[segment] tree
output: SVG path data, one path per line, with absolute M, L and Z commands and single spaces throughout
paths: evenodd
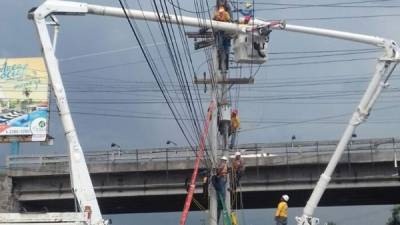
M 396 206 L 390 211 L 392 211 L 392 215 L 388 220 L 387 225 L 400 225 L 400 214 L 399 216 L 400 210 L 400 206 Z

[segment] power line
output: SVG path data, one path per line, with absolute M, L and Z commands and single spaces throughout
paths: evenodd
M 162 94 L 163 94 L 164 98 L 166 101 L 181 131 L 189 145 L 192 147 L 192 150 L 194 150 L 187 136 L 183 129 L 183 128 L 169 102 L 165 92 L 164 91 L 161 85 L 160 81 L 154 68 L 146 51 L 142 45 L 138 34 L 133 26 L 133 25 L 121 0 L 119 0 L 119 2 L 131 29 L 138 43 L 143 54 L 152 73 L 159 87 Z
M 317 61 L 303 62 L 285 63 L 273 64 L 265 65 L 260 66 L 262 67 L 272 67 L 291 66 L 307 65 L 312 64 L 325 64 L 332 63 L 351 62 L 356 61 L 373 60 L 378 58 L 376 57 L 365 57 L 361 58 L 344 59 L 338 60 L 323 60 Z M 237 69 L 237 67 L 230 67 L 233 69 Z M 248 68 L 251 66 L 247 66 L 243 68 Z
M 254 3 L 257 5 L 281 6 L 286 6 L 284 7 L 275 7 L 271 8 L 257 9 L 257 11 L 278 10 L 294 9 L 307 8 L 315 7 L 344 8 L 387 8 L 400 7 L 400 6 L 396 5 L 356 5 L 359 4 L 382 2 L 393 1 L 391 0 L 367 0 L 365 1 L 341 2 L 330 3 L 326 4 L 304 4 L 282 3 Z
M 269 124 L 284 125 L 301 124 L 305 123 L 322 124 L 347 124 L 347 121 L 329 120 L 327 119 L 338 118 L 344 118 L 350 114 L 344 113 L 342 114 L 334 115 L 334 117 L 322 117 L 314 119 L 296 121 L 290 121 L 283 119 L 257 120 L 249 120 L 245 118 L 241 121 L 244 124 Z M 108 113 L 92 112 L 76 111 L 72 111 L 72 114 L 91 116 L 110 117 L 116 118 L 137 119 L 143 119 L 166 120 L 174 120 L 176 119 L 165 114 L 141 113 L 145 115 L 130 114 L 122 114 Z M 390 119 L 388 120 L 377 120 L 371 121 L 368 123 L 377 124 L 383 124 L 400 123 L 400 120 L 396 119 Z M 270 128 L 276 125 L 272 125 L 270 126 L 255 128 L 253 129 Z M 180 120 L 189 121 L 193 119 L 187 118 L 181 118 Z M 250 127 L 249 129 L 245 129 L 240 132 L 252 130 Z M 59 112 L 51 110 L 50 112 Z
M 139 47 L 141 46 L 134 46 L 125 48 L 110 50 L 106 51 L 96 52 L 80 55 L 67 57 L 65 58 L 60 58 L 59 61 L 62 62 L 70 61 L 84 58 L 91 57 L 99 56 L 104 55 L 114 54 L 132 50 L 141 48 Z M 162 42 L 157 42 L 159 43 L 151 44 L 147 44 L 146 47 L 154 47 L 159 45 L 163 45 L 166 43 Z
M 400 14 L 377 14 L 373 15 L 363 15 L 347 16 L 343 16 L 325 17 L 318 17 L 300 18 L 287 18 L 284 20 L 291 21 L 310 21 L 319 20 L 317 21 L 326 20 L 336 20 L 353 19 L 357 19 L 374 18 L 393 17 L 399 17 L 400 15 Z
M 160 75 L 159 79 L 160 78 L 162 85 L 165 89 L 170 102 L 179 118 L 181 118 L 182 117 L 181 112 L 184 112 L 185 108 L 183 104 L 179 103 L 183 103 L 180 96 L 176 94 L 174 97 L 175 98 L 171 97 L 171 92 L 169 91 L 172 91 L 172 93 L 178 93 L 174 90 L 172 90 L 168 89 L 166 83 L 162 78 Z M 172 77 L 168 71 L 167 64 L 164 60 L 165 59 L 161 58 L 162 65 L 164 66 L 166 73 L 170 83 L 174 83 Z M 155 43 L 155 39 L 151 30 L 148 24 L 147 20 L 145 20 L 145 23 L 148 30 L 153 41 Z M 166 47 L 169 47 L 169 42 L 167 42 L 164 38 Z M 140 1 L 138 1 L 139 6 L 142 11 L 143 11 Z M 188 130 L 186 125 L 187 124 L 183 123 L 183 127 L 187 130 Z M 195 139 L 190 135 L 192 139 L 193 142 L 195 142 Z M 158 52 L 162 52 L 161 50 L 157 49 Z M 179 110 L 177 106 L 177 104 L 180 108 Z M 171 56 L 167 57 L 170 58 Z M 153 10 L 154 12 L 154 7 Z M 178 100 L 179 102 L 176 101 Z
M 184 85 L 185 81 L 187 84 L 186 72 L 184 66 L 183 68 L 183 63 L 182 59 L 176 39 L 175 32 L 172 32 L 173 28 L 170 20 L 171 18 L 162 17 L 155 0 L 153 0 L 153 4 L 155 8 L 157 15 L 159 19 L 158 21 L 165 41 L 166 41 L 169 54 L 172 61 L 172 65 L 175 71 L 181 92 L 184 97 L 185 106 L 186 104 L 188 114 L 192 117 L 196 116 L 192 103 L 190 89 L 186 89 Z M 192 125 L 194 130 L 198 138 L 200 135 L 200 127 L 198 123 L 194 119 Z M 161 8 L 163 15 L 168 14 L 167 7 L 164 7 L 160 0 Z
M 242 132 L 246 132 L 258 130 L 263 129 L 267 129 L 285 126 L 297 124 L 302 124 L 307 123 L 324 120 L 342 117 L 344 116 L 348 116 L 351 114 L 347 113 L 340 113 L 342 114 L 338 114 L 320 117 L 309 119 L 298 121 L 291 122 L 287 122 L 282 124 L 276 125 L 263 126 L 254 128 L 244 129 L 240 131 Z M 375 111 L 383 110 L 387 109 L 396 108 L 400 107 L 400 104 L 396 105 L 394 105 L 383 107 L 377 108 L 373 110 Z

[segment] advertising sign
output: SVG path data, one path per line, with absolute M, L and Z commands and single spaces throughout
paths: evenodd
M 13 137 L 17 138 L 24 137 L 24 141 L 45 141 L 48 129 L 49 103 L 48 105 L 49 94 L 48 75 L 43 58 L 39 57 L 33 58 L 10 58 L 0 59 L 0 137 Z

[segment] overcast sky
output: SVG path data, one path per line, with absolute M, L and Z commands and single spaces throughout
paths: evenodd
M 293 133 L 298 140 L 313 140 L 338 139 L 342 133 L 351 114 L 357 105 L 374 70 L 376 58 L 382 53 L 372 46 L 344 41 L 282 31 L 273 31 L 270 38 L 269 55 L 270 61 L 262 66 L 255 76 L 255 84 L 232 88 L 232 102 L 235 108 L 237 102 L 242 123 L 239 143 L 288 141 Z M 59 16 L 61 27 L 57 48 L 57 55 L 60 60 L 60 66 L 75 123 L 84 150 L 108 149 L 111 142 L 116 142 L 123 148 L 165 147 L 166 140 L 172 140 L 182 147 L 187 144 L 170 112 L 146 64 L 126 20 L 88 15 L 84 17 Z M 398 1 L 374 1 L 368 4 L 346 4 L 334 7 L 298 7 L 284 5 L 301 2 L 279 1 L 282 5 L 272 5 L 256 4 L 256 17 L 267 19 L 286 19 L 287 23 L 335 29 L 379 36 L 396 40 L 400 39 L 400 28 L 395 24 L 398 7 L 360 7 L 376 5 L 398 5 Z M 42 1 L 3 1 L 1 9 L 1 19 L 2 37 L 0 53 L 3 58 L 40 56 L 39 42 L 32 23 L 26 17 L 26 11 Z M 356 132 L 360 138 L 397 136 L 400 118 L 396 99 L 399 95 L 399 72 L 395 71 L 389 89 L 381 96 L 367 124 L 362 125 Z M 167 58 L 168 54 L 160 31 L 155 23 L 149 25 L 155 41 L 150 41 L 151 37 L 145 23 L 139 21 L 140 30 L 154 58 L 160 57 Z M 50 134 L 56 138 L 54 147 L 40 148 L 46 151 L 64 151 L 65 145 L 63 134 L 57 113 L 51 113 Z M 203 51 L 193 51 L 192 43 L 189 39 L 195 70 L 201 74 L 207 70 Z M 166 58 L 167 68 L 164 79 L 166 83 L 173 72 L 170 61 Z M 209 100 L 209 92 L 203 94 L 203 87 L 199 87 L 204 106 Z M 242 69 L 242 76 L 248 76 L 257 70 L 257 65 L 252 69 Z M 27 154 L 36 144 L 22 145 L 22 151 Z M 118 6 L 118 1 L 91 1 L 97 3 Z M 231 76 L 238 77 L 240 72 L 231 68 Z M 128 1 L 131 7 L 138 7 L 137 1 Z M 186 2 L 182 5 L 191 11 L 193 6 Z M 240 88 L 240 98 L 235 98 L 236 88 Z M 150 6 L 143 2 L 142 8 L 151 10 Z M 56 107 L 52 104 L 51 111 L 56 112 Z M 326 1 L 328 5 L 338 1 Z M 190 32 L 196 29 L 186 27 Z M 321 4 L 316 1 L 309 4 Z M 158 62 L 158 68 L 163 69 Z
M 239 143 L 290 141 L 291 135 L 296 135 L 297 140 L 316 140 L 339 139 L 351 114 L 356 107 L 374 70 L 376 59 L 382 53 L 371 46 L 345 41 L 273 30 L 270 38 L 269 55 L 270 61 L 264 65 L 254 74 L 258 67 L 242 70 L 242 76 L 255 75 L 255 85 L 240 86 L 240 98 L 234 98 L 239 87 L 232 87 L 233 105 L 238 108 L 242 124 Z M 57 16 L 61 24 L 57 48 L 57 54 L 74 121 L 84 150 L 108 150 L 113 141 L 125 149 L 138 148 L 166 147 L 166 140 L 172 140 L 182 147 L 187 144 L 160 92 L 140 51 L 126 20 L 88 15 L 83 17 Z M 341 1 L 335 0 L 313 1 L 286 1 L 256 1 L 256 17 L 269 20 L 284 19 L 291 24 L 327 28 L 379 36 L 400 41 L 399 11 L 400 1 Z M 0 0 L 0 57 L 5 58 L 41 56 L 40 47 L 32 22 L 27 19 L 27 11 L 43 1 Z M 398 137 L 400 120 L 399 70 L 396 70 L 390 81 L 391 85 L 380 98 L 367 123 L 356 130 L 358 138 Z M 157 65 L 166 74 L 174 75 L 163 38 L 156 24 L 149 24 L 149 31 L 145 22 L 138 22 L 140 30 Z M 22 144 L 21 149 L 22 154 L 66 152 L 66 145 L 53 97 L 51 107 L 50 134 L 56 138 L 54 146 L 44 147 L 37 144 Z M 189 40 L 195 71 L 200 74 L 207 71 L 204 52 L 193 50 L 193 41 Z M 180 1 L 184 9 L 194 12 L 193 1 Z M 119 6 L 118 1 L 92 1 L 88 3 Z M 204 93 L 201 86 L 200 91 L 204 107 L 209 100 L 209 92 Z M 8 144 L 4 144 L 1 148 L 0 156 L 4 159 L 10 148 Z M 137 0 L 127 0 L 131 7 L 139 8 Z M 141 4 L 146 10 L 152 10 L 147 0 Z M 231 76 L 238 77 L 240 72 L 231 68 Z M 164 58 L 168 68 L 163 69 L 160 58 Z M 185 27 L 189 32 L 197 29 Z M 358 224 L 342 222 L 337 224 Z M 196 15 L 184 12 L 188 16 Z M 208 1 L 212 6 L 215 1 Z

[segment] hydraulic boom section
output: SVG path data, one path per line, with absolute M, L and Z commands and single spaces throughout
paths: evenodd
M 74 14 L 78 14 L 86 12 L 85 4 L 77 3 L 67 4 L 63 2 L 51 1 L 47 1 L 46 3 L 31 11 L 28 17 L 34 20 L 41 44 L 47 68 L 56 99 L 69 149 L 71 185 L 73 193 L 75 196 L 81 212 L 85 215 L 86 224 L 96 224 L 101 225 L 107 223 L 103 219 L 101 214 L 87 166 L 84 156 L 71 115 L 57 60 L 54 49 L 47 26 L 46 16 L 51 16 L 51 13 Z

